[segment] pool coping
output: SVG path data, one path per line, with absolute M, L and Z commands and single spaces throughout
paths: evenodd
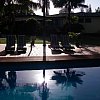
M 66 55 L 68 56 L 63 55 L 61 56 L 48 56 L 44 57 L 42 56 L 26 57 L 0 57 L 0 70 L 33 70 L 48 69 L 61 69 L 66 68 L 64 69 L 69 68 L 75 68 L 90 67 L 100 67 L 100 55 Z M 45 57 L 45 61 L 44 59 Z

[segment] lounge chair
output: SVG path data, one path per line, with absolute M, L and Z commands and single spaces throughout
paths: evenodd
M 15 35 L 7 35 L 6 38 L 6 43 L 5 52 L 8 53 L 14 53 L 15 49 Z
M 61 48 L 67 50 L 74 49 L 74 47 L 70 45 L 69 41 L 66 35 L 65 34 L 61 34 L 60 37 L 61 44 Z
M 25 35 L 18 35 L 17 38 L 17 52 L 20 53 L 26 53 L 26 42 Z
M 59 42 L 58 38 L 56 34 L 53 34 L 50 36 L 51 40 L 50 38 L 51 42 L 50 47 L 52 49 L 59 49 L 60 48 L 59 43 Z

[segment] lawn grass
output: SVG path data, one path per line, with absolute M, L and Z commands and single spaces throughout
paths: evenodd
M 100 46 L 100 38 L 98 37 L 83 37 L 79 39 L 79 43 L 83 45 L 93 45 Z M 36 44 L 43 44 L 43 40 L 39 38 L 36 38 L 35 43 Z M 5 44 L 6 42 L 6 38 L 0 38 L 0 44 Z M 26 43 L 31 43 L 31 40 L 29 39 L 25 40 L 28 42 Z M 51 41 L 47 41 L 46 39 L 46 44 L 49 44 L 50 42 Z M 73 44 L 74 44 L 74 42 L 70 42 Z
M 38 38 L 35 40 L 35 44 L 43 44 L 43 40 Z M 6 42 L 6 38 L 0 38 L 0 44 L 5 44 Z M 51 42 L 47 41 L 46 40 L 46 44 L 49 44 Z M 31 43 L 31 41 L 29 40 L 27 40 L 27 43 Z
M 5 44 L 6 42 L 6 38 L 0 38 L 0 44 Z
M 43 44 L 43 40 L 39 38 L 38 37 L 35 41 L 36 44 Z M 49 44 L 50 42 L 51 41 L 47 41 L 46 39 L 46 44 Z

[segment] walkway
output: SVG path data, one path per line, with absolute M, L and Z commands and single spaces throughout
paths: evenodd
M 72 53 L 71 51 L 67 52 L 69 51 L 65 52 L 61 51 L 62 52 L 55 52 L 55 54 L 52 54 L 52 52 L 50 48 L 48 48 L 48 43 L 46 46 L 46 56 L 56 56 L 67 55 L 65 56 L 70 55 L 95 55 L 100 54 L 100 46 L 86 46 L 79 48 L 78 48 L 74 46 L 76 48 L 74 49 L 73 49 Z M 27 57 L 30 51 L 30 44 L 27 44 L 26 48 L 27 46 L 27 52 L 24 54 L 17 55 L 15 51 L 15 54 L 14 55 L 10 55 L 10 54 L 5 55 L 4 51 L 5 47 L 5 44 L 0 44 L 0 57 Z M 31 51 L 30 57 L 37 56 L 43 56 L 43 45 L 41 44 L 35 44 L 35 47 L 32 48 L 32 53 Z

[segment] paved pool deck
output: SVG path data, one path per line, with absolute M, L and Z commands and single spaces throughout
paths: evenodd
M 65 66 L 72 67 L 82 67 L 86 66 L 86 67 L 90 66 L 88 67 L 96 66 L 96 67 L 100 66 L 100 46 L 82 46 L 81 48 L 77 48 L 77 47 L 73 45 L 76 48 L 71 51 L 62 51 L 62 50 L 59 52 L 52 52 L 52 51 L 48 46 L 49 44 L 46 45 L 46 56 L 43 56 L 43 45 L 41 44 L 34 44 L 36 45 L 32 47 L 32 51 L 31 54 L 30 51 L 30 44 L 26 44 L 27 50 L 25 54 L 17 54 L 16 50 L 15 49 L 15 53 L 11 55 L 12 54 L 9 54 L 5 55 L 5 46 L 7 45 L 3 44 L 0 44 L 0 66 L 1 66 L 0 68 L 4 68 L 8 70 L 10 69 L 14 70 L 14 69 L 18 70 L 29 69 L 42 69 L 40 68 L 44 69 L 49 68 L 47 69 L 56 68 L 65 68 Z M 31 67 L 23 67 L 21 66 L 26 66 L 26 65 Z M 8 65 L 11 67 L 6 67 Z M 16 68 L 14 67 L 13 69 L 13 66 L 16 66 Z M 30 55 L 29 56 L 29 52 L 30 54 Z M 21 67 L 18 67 L 19 66 Z
M 78 48 L 74 45 L 72 45 L 76 48 L 72 50 L 74 51 L 68 51 L 70 52 L 66 51 L 65 52 L 61 50 L 61 52 L 59 53 L 55 52 L 53 55 L 52 50 L 47 46 L 50 44 L 46 44 L 46 56 L 58 56 L 67 55 L 65 56 L 72 55 L 99 55 L 100 53 L 100 46 L 89 46 L 85 45 L 87 46 L 83 46 L 79 48 Z M 7 45 L 4 44 L 0 44 L 0 57 L 26 57 L 31 56 L 29 57 L 39 56 L 43 56 L 43 45 L 41 44 L 34 44 L 36 45 L 32 47 L 32 51 L 29 56 L 30 48 L 31 50 L 30 44 L 28 44 L 26 45 L 27 49 L 26 53 L 24 54 L 22 54 L 18 55 L 16 51 L 16 50 L 15 48 L 15 53 L 11 55 L 12 54 L 9 54 L 5 55 L 5 51 L 3 50 L 5 50 L 5 46 Z

